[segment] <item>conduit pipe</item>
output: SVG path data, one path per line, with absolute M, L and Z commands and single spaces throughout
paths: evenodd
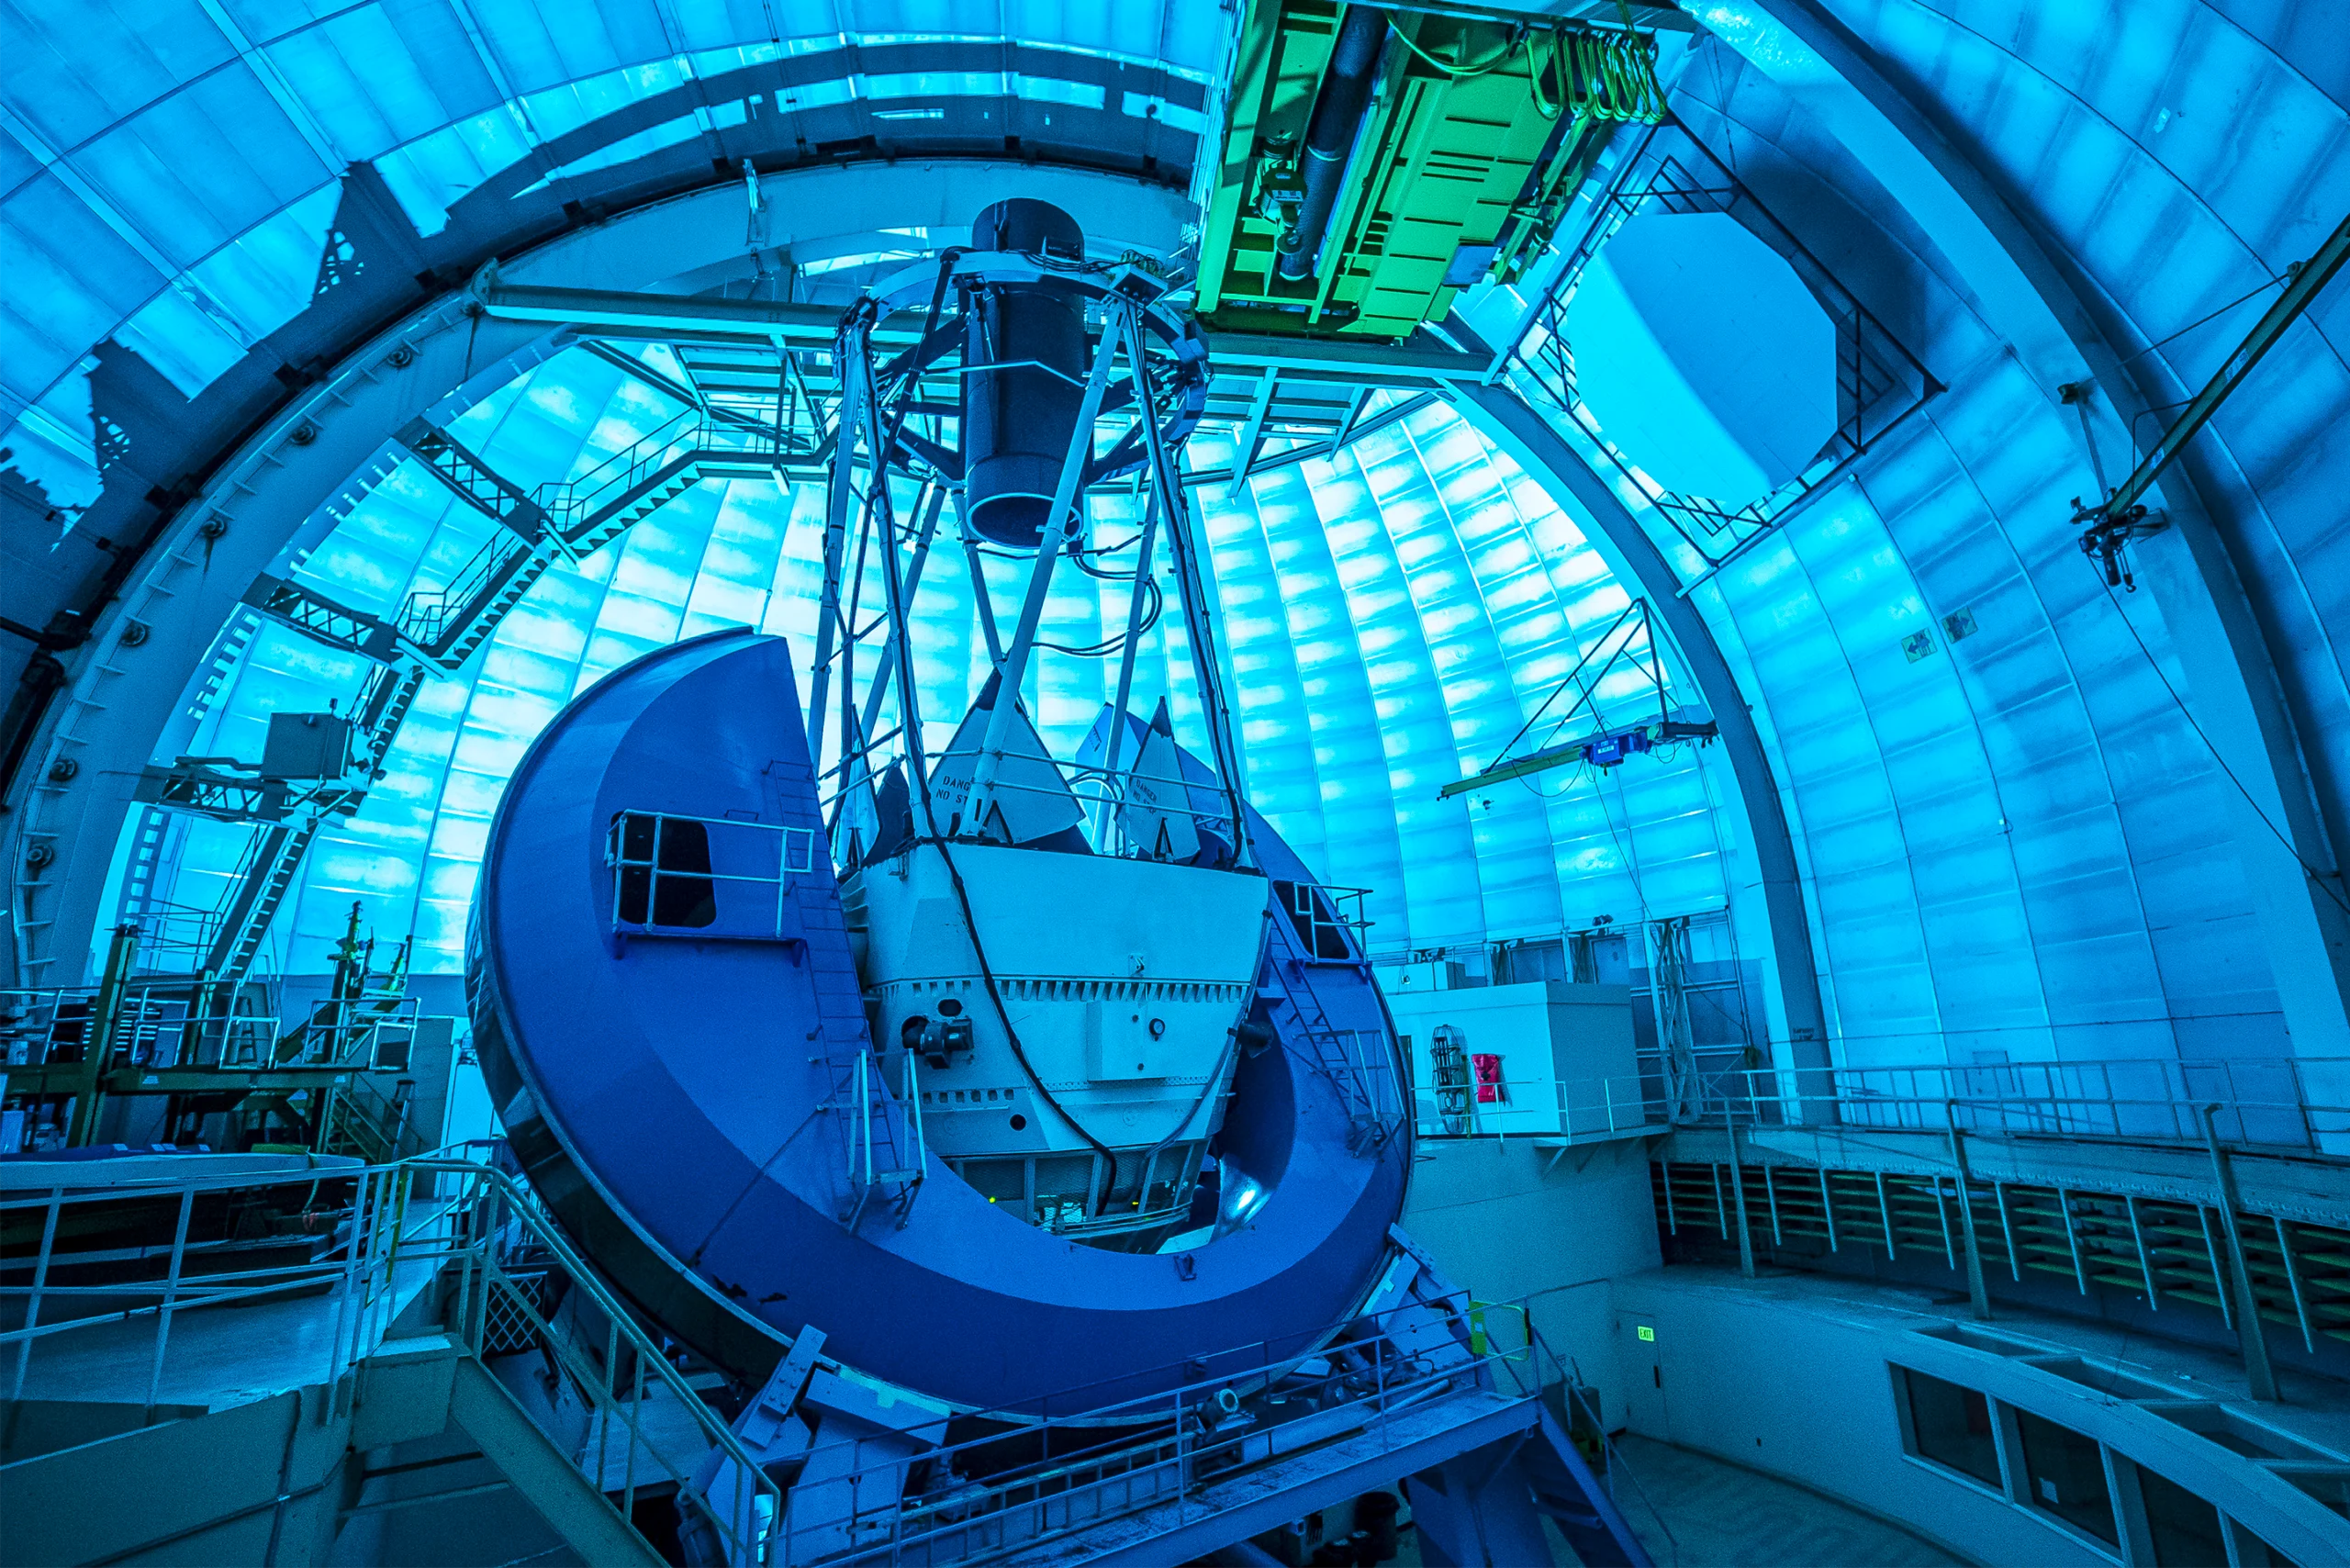
M 1301 157 L 1304 193 L 1295 225 L 1282 237 L 1278 269 L 1281 276 L 1298 281 L 1314 276 L 1325 233 L 1353 149 L 1368 108 L 1388 26 L 1388 13 L 1372 6 L 1355 4 L 1347 9 L 1313 108 Z

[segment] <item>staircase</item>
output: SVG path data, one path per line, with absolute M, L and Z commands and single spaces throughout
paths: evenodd
M 241 868 L 237 885 L 206 968 L 225 981 L 235 981 L 248 974 L 274 913 L 301 867 L 304 857 L 322 821 L 314 815 L 296 824 L 274 824 L 264 829 L 255 839 Z
M 539 486 L 533 495 L 550 517 L 550 530 L 573 556 L 589 554 L 705 478 L 775 476 L 788 454 L 769 430 L 716 420 L 696 409 L 678 415 L 576 479 Z
M 555 550 L 543 540 L 529 545 L 501 533 L 486 543 L 447 588 L 411 593 L 397 620 L 400 633 L 422 648 L 437 666 L 453 671 L 461 667 L 549 566 Z
M 1299 951 L 1286 921 L 1271 922 L 1272 941 L 1267 962 L 1286 969 L 1287 983 L 1259 987 L 1258 997 L 1282 1047 L 1330 1084 L 1348 1119 L 1348 1150 L 1359 1156 L 1375 1155 L 1403 1128 L 1405 1111 L 1393 1072 L 1383 1058 L 1388 1047 L 1382 1032 L 1341 1029 L 1332 1021 L 1313 983 L 1313 961 Z
M 418 1135 L 407 1126 L 406 1106 L 397 1100 L 387 1098 L 354 1073 L 348 1083 L 328 1092 L 324 1103 L 325 1129 L 322 1152 L 352 1156 L 371 1164 L 387 1163 L 422 1152 Z

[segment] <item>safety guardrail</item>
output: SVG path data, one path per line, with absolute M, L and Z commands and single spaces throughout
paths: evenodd
M 1168 1391 L 1105 1402 L 1106 1384 L 1070 1387 L 1000 1415 L 1040 1457 L 978 1482 L 965 1479 L 957 1462 L 1002 1447 L 1004 1433 L 984 1418 L 987 1435 L 912 1451 L 897 1433 L 839 1439 L 807 1451 L 806 1473 L 824 1475 L 824 1495 L 843 1505 L 779 1518 L 760 1562 L 785 1568 L 845 1556 L 857 1562 L 940 1568 L 1032 1551 L 1149 1509 L 1171 1508 L 1174 1529 L 1212 1510 L 1202 1488 L 1268 1469 L 1360 1434 L 1391 1447 L 1393 1420 L 1476 1390 L 1529 1401 L 1562 1385 L 1574 1399 L 1577 1381 L 1532 1325 L 1528 1300 L 1486 1303 L 1459 1289 L 1439 1299 L 1469 1339 L 1432 1345 L 1427 1323 L 1358 1338 L 1289 1338 L 1251 1343 L 1135 1373 L 1124 1384 L 1170 1375 L 1182 1379 Z M 1593 1413 L 1591 1438 L 1607 1452 L 1603 1483 L 1613 1500 L 1615 1473 L 1629 1474 Z
M 1696 1120 L 1751 1125 L 1830 1119 L 1849 1126 L 1961 1133 L 2203 1144 L 2207 1136 L 2232 1146 L 2300 1152 L 2340 1152 L 2350 1133 L 2350 1058 L 2249 1058 L 2204 1059 L 2149 1058 L 2081 1062 L 2030 1062 L 1996 1065 L 1736 1070 L 1698 1074 L 1686 1105 Z
M 2207 1060 L 2143 1059 L 1936 1067 L 1727 1070 L 1689 1073 L 1676 1091 L 1661 1072 L 1563 1081 L 1544 1077 L 1501 1077 L 1453 1086 L 1421 1081 L 1414 1085 L 1415 1124 L 1421 1137 L 1595 1137 L 1685 1126 L 1826 1126 L 2000 1136 L 2017 1135 L 2203 1146 L 2208 1137 L 2231 1147 L 2289 1153 L 2340 1153 L 2350 1140 L 2350 1058 L 2264 1058 Z
M 466 1353 L 483 1357 L 541 1350 L 588 1409 L 590 1450 L 571 1454 L 629 1525 L 639 1486 L 690 1473 L 711 1446 L 735 1457 L 735 1486 L 750 1488 L 731 1517 L 711 1509 L 732 1562 L 753 1562 L 754 1542 L 729 1535 L 723 1518 L 776 1518 L 782 1495 L 775 1482 L 757 1470 L 729 1427 L 580 1256 L 524 1184 L 466 1153 L 495 1147 L 477 1141 L 379 1166 L 345 1159 L 280 1170 L 97 1183 L 76 1160 L 43 1161 L 43 1185 L 27 1182 L 23 1166 L 0 1204 L 0 1228 L 27 1240 L 38 1215 L 39 1243 L 0 1276 L 0 1302 L 23 1304 L 21 1321 L 0 1335 L 10 1397 L 22 1399 L 37 1353 L 80 1335 L 85 1355 L 146 1357 L 145 1404 L 151 1412 L 162 1402 L 176 1327 L 212 1309 L 316 1297 L 305 1332 L 273 1335 L 274 1378 L 284 1388 L 323 1385 L 334 1394 L 319 1406 L 321 1421 L 351 1409 L 352 1371 L 376 1349 L 396 1318 L 429 1292 L 443 1292 L 436 1319 Z M 196 1215 L 243 1193 L 300 1190 L 298 1215 L 325 1239 L 318 1254 L 304 1263 L 236 1271 L 215 1269 L 204 1237 L 190 1237 Z M 59 1238 L 85 1233 L 102 1207 L 141 1204 L 171 1215 L 173 1244 L 153 1253 L 162 1277 L 61 1284 L 51 1275 L 76 1261 Z M 689 1454 L 663 1454 L 661 1434 L 642 1418 L 655 1387 L 689 1417 L 704 1444 Z M 125 1326 L 153 1325 L 151 1346 L 125 1338 Z M 584 1345 L 582 1327 L 593 1323 L 602 1343 Z M 640 1473 L 640 1454 L 657 1462 L 662 1473 Z M 251 1379 L 253 1357 L 245 1356 L 239 1375 Z M 28 1261 L 30 1281 L 14 1282 Z
M 228 1011 L 229 1001 L 205 976 L 141 977 L 127 985 L 112 1013 L 107 1069 L 134 1066 L 156 1070 L 188 1069 L 333 1068 L 352 1070 L 404 1070 L 407 1049 L 429 1017 L 418 998 L 368 997 L 315 1005 L 307 1018 L 288 1019 Z M 84 1061 L 99 1039 L 103 986 L 0 990 L 0 1068 L 37 1068 Z

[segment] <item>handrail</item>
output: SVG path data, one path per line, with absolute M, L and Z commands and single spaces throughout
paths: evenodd
M 699 452 L 783 456 L 783 443 L 773 432 L 763 428 L 755 430 L 714 420 L 701 410 L 689 408 L 657 425 L 626 447 L 615 451 L 591 467 L 570 478 L 542 483 L 533 489 L 533 498 L 568 529 L 600 509 L 602 498 L 634 488 L 648 475 L 686 455 Z
M 1606 1133 L 1684 1126 L 1825 1125 L 1945 1134 L 1953 1121 L 1961 1133 L 2043 1136 L 2202 1146 L 2201 1107 L 2218 1104 L 2221 1142 L 2254 1149 L 2323 1154 L 2325 1135 L 2350 1127 L 2350 1109 L 2311 1092 L 2311 1081 L 2350 1076 L 2350 1057 L 2213 1059 L 2141 1058 L 2098 1062 L 1810 1069 L 1724 1069 L 1698 1073 L 1694 1092 L 1678 1109 L 1653 1063 L 1646 1073 L 1561 1081 L 1545 1075 L 1494 1080 L 1505 1098 L 1472 1103 L 1468 1127 L 1451 1128 L 1435 1103 L 1438 1086 L 1423 1079 L 1413 1085 L 1417 1126 L 1428 1137 L 1593 1136 L 1596 1130 L 1575 1124 L 1604 1117 Z M 1557 1129 L 1528 1125 L 1555 1113 Z
M 603 1380 L 605 1418 L 594 1426 L 604 1444 L 610 1439 L 610 1410 L 621 1410 L 630 1439 L 621 1515 L 632 1528 L 636 1449 L 658 1454 L 640 1426 L 646 1370 L 650 1370 L 692 1417 L 705 1437 L 732 1459 L 737 1494 L 732 1509 L 706 1508 L 712 1524 L 743 1555 L 729 1552 L 729 1561 L 752 1561 L 755 1544 L 737 1540 L 730 1520 L 759 1518 L 755 1500 L 739 1495 L 746 1478 L 756 1495 L 767 1497 L 773 1514 L 780 1511 L 781 1493 L 733 1431 L 638 1325 L 632 1314 L 577 1253 L 527 1189 L 506 1173 L 471 1161 L 421 1158 L 401 1162 L 405 1170 L 452 1174 L 481 1184 L 492 1219 L 500 1209 L 569 1275 L 573 1288 L 599 1309 L 609 1325 L 607 1351 L 599 1369 L 583 1368 L 570 1337 L 553 1334 L 552 1326 L 520 1292 L 511 1292 L 530 1322 L 563 1361 L 584 1395 L 595 1386 L 582 1372 L 594 1372 Z M 505 1228 L 494 1223 L 482 1229 L 479 1294 L 474 1292 L 475 1256 L 465 1254 L 454 1319 L 466 1342 L 478 1355 L 498 1262 L 488 1242 Z M 639 1373 L 632 1381 L 633 1398 L 623 1405 L 613 1386 L 621 1345 L 628 1347 Z M 690 1477 L 679 1477 L 680 1495 L 693 1495 Z M 604 1453 L 599 1453 L 597 1470 L 599 1491 Z
M 506 1172 L 459 1155 L 470 1143 L 386 1163 L 311 1164 L 304 1168 L 75 1185 L 76 1162 L 55 1161 L 54 1180 L 42 1189 L 0 1196 L 0 1212 L 45 1210 L 30 1285 L 0 1287 L 0 1298 L 26 1301 L 21 1326 L 0 1333 L 0 1352 L 17 1350 L 9 1396 L 21 1399 L 35 1346 L 69 1333 L 151 1319 L 156 1325 L 145 1404 L 158 1407 L 175 1317 L 207 1307 L 256 1303 L 330 1285 L 332 1326 L 320 1382 L 333 1392 L 319 1417 L 350 1408 L 349 1375 L 370 1353 L 407 1298 L 398 1285 L 405 1269 L 458 1275 L 443 1320 L 452 1336 L 475 1356 L 484 1355 L 493 1324 L 518 1321 L 548 1350 L 592 1412 L 600 1449 L 592 1461 L 599 1492 L 611 1441 L 628 1441 L 618 1513 L 629 1521 L 637 1487 L 637 1452 L 663 1457 L 642 1420 L 648 1386 L 657 1383 L 686 1410 L 706 1439 L 735 1461 L 736 1507 L 705 1510 L 732 1548 L 728 1561 L 756 1562 L 755 1542 L 741 1540 L 729 1520 L 746 1519 L 780 1511 L 780 1489 L 563 1235 L 529 1189 Z M 189 1275 L 190 1222 L 199 1195 L 308 1185 L 307 1207 L 335 1188 L 350 1193 L 323 1253 L 307 1263 Z M 79 1205 L 168 1201 L 175 1196 L 179 1212 L 164 1279 L 86 1286 L 50 1284 L 64 1210 Z M 600 1367 L 540 1310 L 524 1280 L 558 1268 L 569 1280 L 565 1311 L 583 1302 L 603 1315 L 608 1328 Z M 41 1306 L 50 1300 L 106 1308 L 42 1324 Z M 461 1190 L 452 1197 L 419 1194 L 419 1185 L 453 1179 Z M 527 1253 L 534 1267 L 519 1272 L 507 1266 Z M 679 1476 L 681 1490 L 692 1495 L 690 1475 Z
M 1084 1396 L 1091 1383 L 1036 1401 L 1038 1407 L 1076 1397 L 1079 1408 L 1069 1416 L 1031 1420 L 1009 1412 L 1045 1450 L 1042 1457 L 975 1485 L 948 1486 L 925 1495 L 907 1493 L 910 1472 L 919 1464 L 934 1479 L 952 1475 L 956 1455 L 1001 1443 L 1000 1431 L 907 1454 L 890 1436 L 846 1438 L 809 1451 L 836 1456 L 824 1468 L 832 1487 L 888 1501 L 805 1526 L 830 1535 L 844 1529 L 891 1561 L 953 1536 L 983 1536 L 968 1551 L 912 1558 L 936 1564 L 1045 1542 L 1076 1530 L 1170 1501 L 1184 1508 L 1200 1484 L 1318 1448 L 1340 1432 L 1377 1426 L 1446 1392 L 1481 1386 L 1519 1400 L 1536 1397 L 1546 1383 L 1541 1366 L 1558 1364 L 1532 1329 L 1524 1300 L 1475 1306 L 1515 1308 L 1526 1322 L 1526 1345 L 1497 1350 L 1462 1347 L 1460 1359 L 1432 1362 L 1404 1338 L 1418 1327 L 1340 1341 L 1332 1330 L 1305 1342 L 1264 1340 L 1167 1364 L 1160 1372 L 1225 1364 L 1258 1354 L 1258 1367 L 1189 1377 L 1174 1388 L 1100 1406 Z M 1230 1420 L 1237 1406 L 1219 1402 L 1219 1394 L 1262 1388 L 1306 1408 L 1292 1421 Z M 1083 1508 L 1088 1489 L 1124 1482 L 1123 1498 Z M 860 1522 L 888 1515 L 888 1540 L 859 1536 Z M 778 1565 L 797 1562 L 795 1530 L 783 1530 Z M 1463 1322 L 1472 1303 L 1464 1290 L 1442 1297 Z M 1042 1513 L 1034 1529 L 1007 1530 L 1024 1509 Z M 1281 1434 L 1302 1427 L 1305 1439 L 1285 1451 Z M 1069 1434 L 1077 1447 L 1053 1452 L 1055 1433 Z M 870 1464 L 855 1462 L 869 1446 L 887 1453 Z M 1494 1386 L 1505 1372 L 1510 1388 Z

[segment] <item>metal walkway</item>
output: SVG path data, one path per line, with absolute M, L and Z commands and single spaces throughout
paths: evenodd
M 297 1529 L 323 1551 L 354 1511 L 345 1482 L 385 1447 L 460 1432 L 550 1530 L 587 1562 L 659 1562 L 638 1505 L 666 1496 L 700 1533 L 700 1562 L 753 1564 L 1166 1563 L 1197 1557 L 1408 1477 L 1419 1525 L 1456 1561 L 1539 1559 L 1547 1515 L 1590 1565 L 1648 1563 L 1608 1495 L 1542 1406 L 1542 1386 L 1560 1368 L 1537 1338 L 1499 1349 L 1467 1332 L 1461 1303 L 1404 1240 L 1378 1293 L 1315 1357 L 1219 1361 L 1258 1369 L 1022 1429 L 1044 1458 L 1006 1466 L 988 1439 L 906 1448 L 817 1427 L 788 1465 L 744 1439 L 705 1398 L 711 1381 L 678 1367 L 572 1249 L 525 1187 L 474 1160 L 428 1157 L 385 1165 L 324 1164 L 298 1177 L 304 1215 L 333 1216 L 329 1244 L 308 1262 L 232 1271 L 190 1245 L 186 1215 L 289 1183 L 277 1170 L 73 1186 L 75 1163 L 58 1161 L 53 1182 L 0 1196 L 11 1232 L 41 1239 L 26 1282 L 7 1287 L 26 1308 L 0 1336 L 0 1374 L 12 1383 L 6 1484 L 60 1496 L 185 1472 L 246 1428 L 274 1432 L 304 1479 L 186 1497 L 168 1526 L 136 1508 L 52 1516 L 0 1559 L 80 1561 L 183 1545 L 238 1556 L 220 1531 Z M 83 1284 L 91 1265 L 66 1242 L 124 1207 L 180 1218 L 173 1243 L 144 1249 L 144 1277 Z M 843 1373 L 821 1362 L 813 1337 L 781 1409 L 838 1410 Z

